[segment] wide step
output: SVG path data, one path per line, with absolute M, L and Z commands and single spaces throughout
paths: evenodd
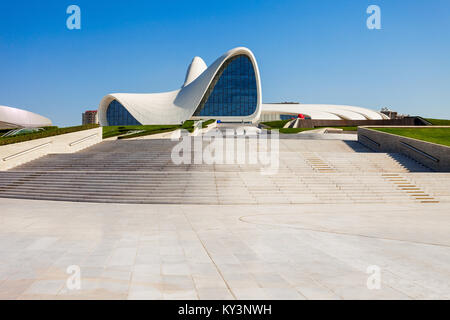
M 358 143 L 347 144 L 341 141 L 318 141 L 288 139 L 280 140 L 279 171 L 273 175 L 261 174 L 261 164 L 174 165 L 171 160 L 171 152 L 175 142 L 164 140 L 108 141 L 74 154 L 52 154 L 6 172 L 0 172 L 0 197 L 9 198 L 61 201 L 119 203 L 206 204 L 257 204 L 268 203 L 277 204 L 318 203 L 429 203 L 450 201 L 450 175 L 443 173 L 434 173 L 417 162 L 398 154 L 373 153 Z

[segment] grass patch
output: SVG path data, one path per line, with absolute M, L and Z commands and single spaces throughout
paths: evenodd
M 292 120 L 278 120 L 280 121 L 262 122 L 262 124 L 271 128 L 272 129 L 280 129 L 281 134 L 282 133 L 297 133 L 308 130 L 313 130 L 310 128 L 284 128 L 284 127 L 287 123 L 291 121 Z M 335 126 L 337 127 L 332 126 L 329 126 L 325 127 L 316 127 L 312 129 L 331 128 L 341 129 L 344 131 L 357 131 L 357 127 L 355 126 Z
M 15 128 L 11 129 L 2 129 L 0 130 L 0 134 L 5 134 L 11 131 L 15 130 L 24 129 L 28 129 L 26 128 Z M 54 130 L 59 128 L 56 126 L 49 126 L 47 127 L 39 127 L 39 129 L 43 129 L 43 131 Z M 23 133 L 26 134 L 31 134 L 29 133 Z M 35 133 L 34 131 L 33 133 Z
M 435 128 L 429 127 L 431 128 L 370 128 L 379 131 L 389 133 L 397 135 L 416 139 L 434 143 L 443 145 L 450 146 L 450 128 Z
M 43 127 L 38 129 L 44 129 L 39 131 L 33 132 L 23 132 L 21 133 L 10 137 L 21 137 L 26 135 L 35 134 L 39 132 L 42 133 L 44 132 L 58 129 L 58 127 L 56 126 L 52 126 L 48 127 Z M 1 135 L 3 135 L 11 131 L 21 129 L 28 129 L 26 128 L 18 128 L 16 129 L 2 130 L 2 132 L 0 132 L 0 139 L 1 137 L 2 139 Z M 3 137 L 6 138 L 8 137 Z
M 181 129 L 184 129 L 190 132 L 191 134 L 194 130 L 194 125 L 195 121 L 191 120 L 187 120 L 189 121 L 185 121 L 181 127 Z
M 204 122 L 203 121 L 202 127 L 203 129 L 206 128 L 211 124 L 217 121 L 213 119 L 209 119 L 211 120 L 208 120 Z
M 285 134 L 294 134 L 306 131 L 314 130 L 314 128 L 283 128 L 279 129 L 280 133 Z
M 280 120 L 278 121 L 262 122 L 262 124 L 267 126 L 271 128 L 280 129 L 284 127 L 287 123 L 291 121 L 292 120 Z
M 162 133 L 169 132 L 177 130 L 181 126 L 154 126 L 158 128 L 155 128 L 133 134 L 123 136 L 119 136 L 118 139 L 129 139 L 144 136 L 152 135 Z
M 353 127 L 320 127 L 322 128 L 326 128 L 341 129 L 344 131 L 357 131 L 358 129 L 359 128 L 355 126 Z
M 336 129 L 342 129 L 344 131 L 357 131 L 358 129 L 358 127 L 354 126 L 353 127 L 349 126 L 347 127 L 343 126 L 345 127 L 333 126 L 327 126 L 323 127 L 316 127 L 313 129 L 321 129 L 325 128 Z
M 14 129 L 0 129 L 0 137 L 5 134 L 9 132 L 9 131 L 16 130 Z
M 81 126 L 77 126 L 64 128 L 52 127 L 46 127 L 44 131 L 31 133 L 22 134 L 17 136 L 0 138 L 0 146 L 23 142 L 28 141 L 60 135 L 80 131 L 87 130 L 99 127 L 98 125 L 85 125 Z
M 440 119 L 438 119 L 424 118 L 433 125 L 442 126 L 450 126 L 450 120 Z
M 343 131 L 357 131 L 357 127 L 318 127 L 314 128 L 283 128 L 279 129 L 280 133 L 287 134 L 294 134 L 306 131 L 309 131 L 324 128 L 330 128 L 343 129 Z
M 128 138 L 138 136 L 143 136 L 151 134 L 156 134 L 153 132 L 160 131 L 166 131 L 170 129 L 173 130 L 180 128 L 180 125 L 134 125 L 132 126 L 111 126 L 103 127 L 103 139 L 124 135 L 132 131 L 145 131 L 142 132 L 126 136 Z
M 194 120 L 190 120 L 183 123 L 183 125 L 144 125 L 122 126 L 111 126 L 103 127 L 103 139 L 114 137 L 118 137 L 118 139 L 127 139 L 144 136 L 173 131 L 179 129 L 184 129 L 192 133 L 194 129 Z M 125 135 L 128 133 L 134 131 L 144 131 L 133 134 Z
M 278 130 L 280 133 L 285 134 L 294 134 L 306 131 L 314 130 L 314 128 L 271 128 L 266 130 Z
M 102 127 L 103 133 L 103 139 L 104 139 L 125 134 L 129 132 L 129 131 L 138 130 L 142 130 L 144 129 L 142 128 L 146 126 L 106 126 L 108 127 Z

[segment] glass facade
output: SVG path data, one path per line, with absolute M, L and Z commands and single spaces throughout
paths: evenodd
M 113 100 L 109 105 L 107 111 L 107 121 L 109 126 L 135 125 L 141 125 L 141 123 L 134 118 L 125 107 L 118 102 L 117 100 Z
M 210 86 L 194 115 L 199 117 L 204 116 L 212 117 L 217 116 L 247 116 L 251 115 L 256 111 L 258 95 L 257 94 L 257 83 L 255 71 L 251 60 L 245 55 L 239 55 L 230 59 L 223 64 Z

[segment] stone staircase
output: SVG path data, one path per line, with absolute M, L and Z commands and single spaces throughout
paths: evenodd
M 6 172 L 0 172 L 0 197 L 10 198 L 84 202 L 115 203 L 202 204 L 282 204 L 335 203 L 433 203 L 450 201 L 450 173 L 434 173 L 413 160 L 399 154 L 373 153 L 358 143 L 340 141 L 280 139 L 280 167 L 276 175 L 261 175 L 261 165 L 216 165 L 172 164 L 171 151 L 176 143 L 166 139 L 160 140 L 107 141 L 75 154 L 52 154 Z M 418 188 L 413 190 L 408 190 L 408 185 Z

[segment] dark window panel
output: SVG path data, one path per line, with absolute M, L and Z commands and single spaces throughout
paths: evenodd
M 218 73 L 202 102 L 194 115 L 197 116 L 247 116 L 252 114 L 256 111 L 257 101 L 257 88 L 255 71 L 249 58 L 243 54 L 227 61 Z
M 128 110 L 121 105 L 118 101 L 114 100 L 115 101 L 112 101 L 108 107 L 107 112 L 107 117 L 108 125 L 110 126 L 133 125 L 141 125 L 141 123 L 134 118 L 128 111 Z

